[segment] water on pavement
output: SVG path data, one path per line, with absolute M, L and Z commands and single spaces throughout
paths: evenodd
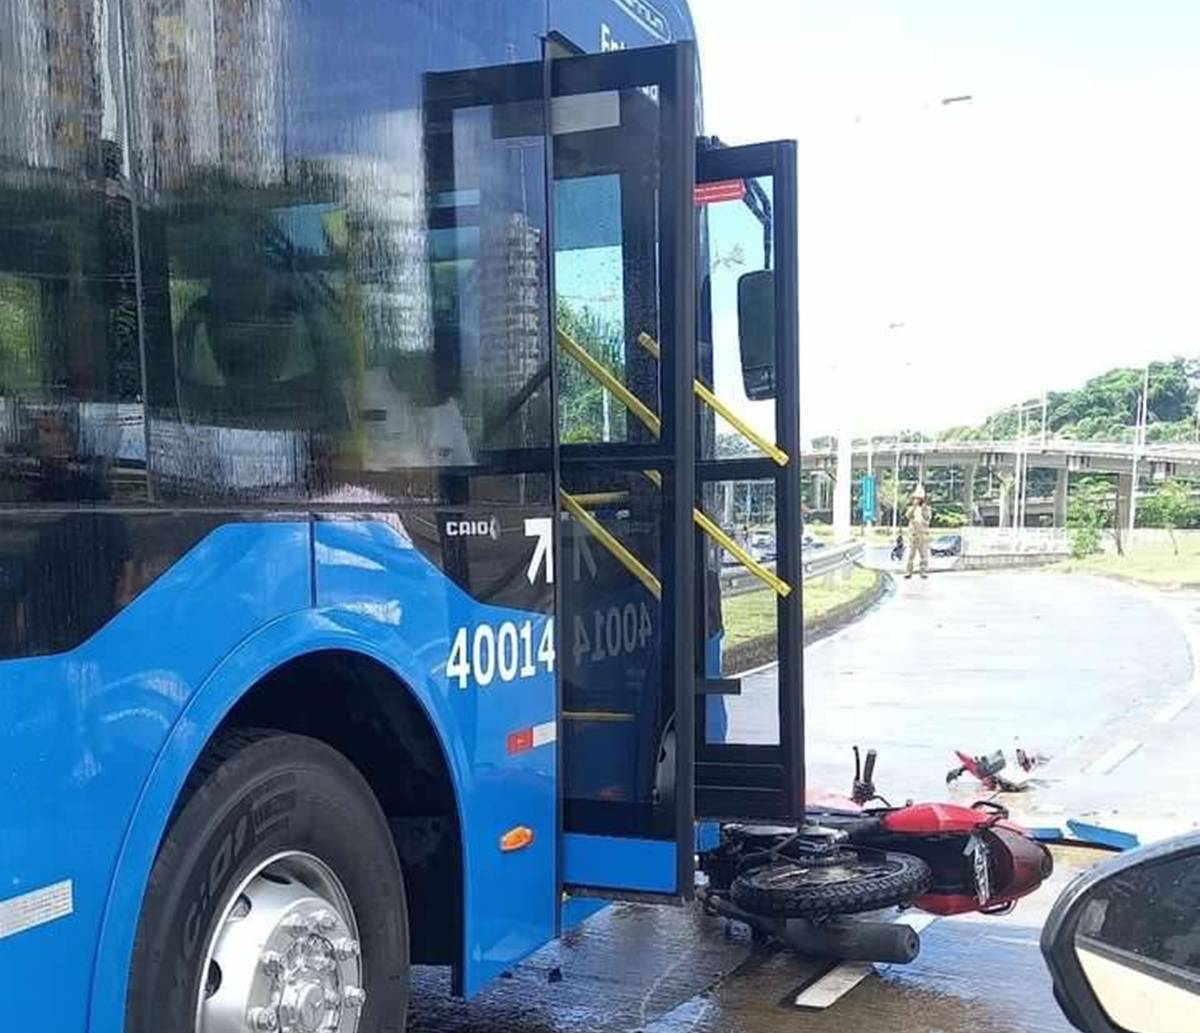
M 887 967 L 866 979 L 825 1011 L 796 1008 L 796 992 L 828 971 L 831 965 L 753 942 L 741 927 L 701 915 L 698 910 L 621 903 L 610 908 L 494 983 L 470 1003 L 449 997 L 447 977 L 438 970 L 417 970 L 409 1033 L 828 1033 L 852 1033 L 883 1029 L 900 1033 L 1073 1033 L 1056 1006 L 1037 944 L 1046 910 L 1069 877 L 1096 860 L 1091 852 L 1065 850 L 1056 855 L 1058 870 L 1045 892 L 1005 918 L 939 920 L 922 933 L 922 954 L 911 965 Z

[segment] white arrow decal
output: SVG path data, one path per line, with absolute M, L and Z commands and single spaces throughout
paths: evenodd
M 552 544 L 553 520 L 549 516 L 540 518 L 527 518 L 524 522 L 524 533 L 526 537 L 538 537 L 527 572 L 527 578 L 530 584 L 535 584 L 540 568 L 545 567 L 546 583 L 553 583 L 554 577 Z

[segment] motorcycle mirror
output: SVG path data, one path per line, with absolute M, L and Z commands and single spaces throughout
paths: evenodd
M 1053 979 L 1056 998 L 1070 1022 L 1085 1033 L 1186 1033 L 1200 1027 L 1200 831 L 1124 853 L 1098 865 L 1069 884 L 1055 904 L 1043 929 L 1041 949 Z

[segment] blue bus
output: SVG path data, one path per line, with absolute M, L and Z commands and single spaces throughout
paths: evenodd
M 0 890 L 0 1012 L 47 1033 L 402 1030 L 411 964 L 449 965 L 455 991 L 467 996 L 609 900 L 685 901 L 693 892 L 698 825 L 739 818 L 794 823 L 802 813 L 799 445 L 794 145 L 727 146 L 704 134 L 695 36 L 684 0 L 65 0 L 9 0 L 0 46 Z M 721 550 L 740 551 L 721 523 L 732 482 L 771 485 L 778 555 L 771 569 L 741 555 L 777 595 L 777 686 L 746 701 L 722 664 Z

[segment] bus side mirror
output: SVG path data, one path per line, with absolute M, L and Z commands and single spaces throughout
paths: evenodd
M 738 320 L 740 353 L 745 394 L 749 400 L 772 400 L 776 395 L 775 275 L 773 270 L 759 270 L 743 274 L 738 281 Z

